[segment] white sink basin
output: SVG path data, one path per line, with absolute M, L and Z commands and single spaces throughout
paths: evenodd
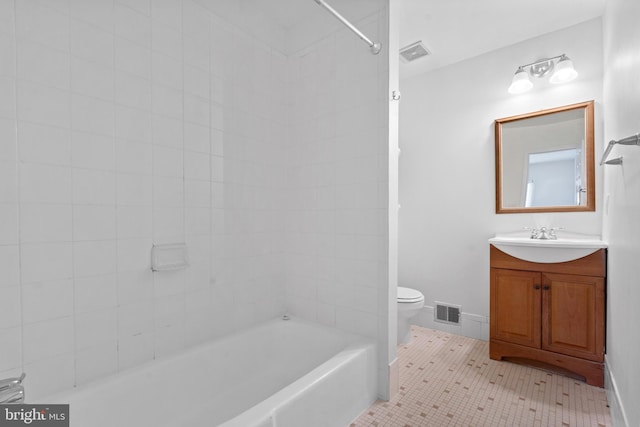
M 566 238 L 560 237 L 556 240 L 546 240 L 532 239 L 528 237 L 518 236 L 497 236 L 488 240 L 490 243 L 498 249 L 512 256 L 526 261 L 540 263 L 555 263 L 571 261 L 584 257 L 602 248 L 606 248 L 607 244 L 603 241 L 596 238 Z

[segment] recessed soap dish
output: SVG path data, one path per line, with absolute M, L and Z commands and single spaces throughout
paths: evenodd
M 152 246 L 151 259 L 151 267 L 152 271 L 169 271 L 183 269 L 189 266 L 187 249 L 186 244 L 162 244 Z

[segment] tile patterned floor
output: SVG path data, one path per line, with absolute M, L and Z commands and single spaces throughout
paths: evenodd
M 414 336 L 412 344 L 398 348 L 400 367 L 400 393 L 389 402 L 378 401 L 356 420 L 350 427 L 376 426 L 383 427 L 460 426 L 492 427 L 497 426 L 582 427 L 611 427 L 611 419 L 604 390 L 564 376 L 537 369 L 511 363 L 489 360 L 488 342 L 412 326 Z

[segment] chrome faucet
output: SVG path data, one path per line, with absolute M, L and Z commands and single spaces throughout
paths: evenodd
M 548 240 L 557 240 L 556 230 L 562 229 L 562 227 L 558 227 L 548 228 L 544 226 L 538 229 L 536 228 L 532 228 L 530 237 L 531 239 Z
M 27 375 L 23 372 L 20 377 L 3 379 L 4 380 L 0 380 L 0 404 L 20 403 L 24 403 L 25 391 L 22 382 Z

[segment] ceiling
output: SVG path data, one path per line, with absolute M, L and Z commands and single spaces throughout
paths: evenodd
M 400 4 L 400 47 L 405 46 L 421 40 L 432 54 L 411 63 L 400 62 L 401 78 L 409 77 L 469 58 L 531 38 L 567 27 L 601 16 L 606 0 L 538 0 L 532 1 L 510 0 L 397 0 Z M 305 25 L 316 17 L 328 14 L 312 0 L 238 0 L 240 7 L 257 11 L 286 30 L 290 30 L 299 25 Z M 378 8 L 381 0 L 325 0 L 348 20 L 355 20 L 372 13 Z
M 400 34 L 400 47 L 404 47 L 421 39 L 432 55 L 408 64 L 401 62 L 401 77 L 405 78 L 450 64 L 510 45 L 547 33 L 571 26 L 603 15 L 605 0 L 540 0 L 530 1 L 508 0 L 400 0 L 402 7 Z

